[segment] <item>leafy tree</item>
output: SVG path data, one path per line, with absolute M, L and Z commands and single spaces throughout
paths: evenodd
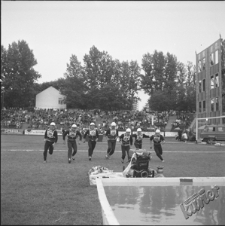
M 106 96 L 109 98 L 108 101 L 112 99 L 106 94 L 114 90 L 115 92 L 115 87 L 119 88 L 119 93 L 121 94 L 119 99 L 126 103 L 128 99 L 129 105 L 127 102 L 126 106 L 130 108 L 132 104 L 136 97 L 138 84 L 140 83 L 140 68 L 135 60 L 131 63 L 125 62 L 120 63 L 119 60 L 113 60 L 111 56 L 105 51 L 101 52 L 94 46 L 90 49 L 89 54 L 84 55 L 84 64 L 86 78 L 85 83 L 88 88 L 86 101 L 91 102 L 87 105 L 91 106 L 95 103 L 96 108 L 102 105 L 102 99 L 106 100 Z M 114 95 L 115 96 L 114 100 L 117 99 L 116 96 L 118 94 L 118 90 Z M 106 90 L 111 85 L 113 89 L 109 89 L 107 93 Z M 119 106 L 117 103 L 114 107 Z
M 177 63 L 178 65 L 177 58 L 175 56 L 169 53 L 166 54 L 165 59 L 166 63 L 164 67 L 163 77 L 162 81 L 163 89 L 166 89 L 168 93 L 169 94 L 174 88 L 176 86 L 175 81 L 177 73 Z
M 187 107 L 187 111 L 191 111 L 192 112 L 196 110 L 196 86 L 195 81 L 196 69 L 194 65 L 190 62 L 188 62 L 187 67 L 187 71 L 186 88 L 186 97 Z
M 174 110 L 180 111 L 185 110 L 186 110 L 186 104 L 185 86 L 185 82 L 186 78 L 187 70 L 184 64 L 180 62 L 177 64 L 177 68 L 176 81 L 176 95 L 175 104 L 176 106 Z
M 102 57 L 102 53 L 94 46 L 90 49 L 89 54 L 90 55 L 85 54 L 84 59 L 85 68 L 86 76 L 86 84 L 89 89 L 89 90 L 94 89 L 99 89 L 101 86 L 101 82 L 103 82 L 103 80 L 104 76 L 102 76 L 105 72 L 106 74 L 106 66 L 102 63 L 106 60 L 104 59 L 106 58 Z M 103 67 L 105 66 L 104 70 L 102 70 L 102 66 Z
M 145 92 L 146 93 L 150 95 L 154 93 L 155 91 L 162 90 L 166 87 L 166 83 L 168 83 L 168 78 L 170 78 L 169 82 L 170 81 L 172 80 L 170 69 L 172 72 L 171 67 L 173 70 L 173 56 L 168 53 L 168 60 L 163 54 L 163 52 L 159 52 L 155 50 L 156 51 L 152 54 L 147 53 L 143 56 L 142 63 L 142 69 L 144 70 L 144 74 L 140 77 L 142 78 L 141 83 L 141 87 Z
M 110 85 L 106 85 L 99 93 L 98 97 L 97 97 L 99 100 L 99 108 L 106 110 L 110 110 L 125 109 L 129 109 L 129 108 L 131 104 L 129 100 L 124 98 L 123 97 L 122 90 L 113 84 L 108 84 Z
M 85 83 L 86 78 L 86 74 L 84 69 L 79 61 L 75 55 L 71 55 L 70 62 L 71 63 L 67 64 L 67 70 L 65 74 L 64 75 L 65 79 L 64 81 L 59 88 L 60 92 L 64 95 L 66 96 L 66 101 L 65 99 L 68 108 L 85 108 L 84 97 L 87 90 L 87 87 Z
M 42 76 L 36 72 L 33 68 L 37 63 L 32 50 L 31 50 L 26 42 L 23 39 L 22 41 L 18 41 L 18 43 L 14 42 L 6 49 L 2 46 L 1 49 L 1 59 L 2 61 L 1 72 L 5 77 L 3 85 L 4 85 L 6 91 L 5 94 L 5 107 L 28 107 L 30 104 L 34 94 L 33 90 L 34 82 Z
M 170 100 L 166 94 L 166 93 L 160 90 L 158 90 L 154 92 L 151 96 L 149 100 L 149 106 L 151 110 L 156 111 L 166 111 L 170 110 Z

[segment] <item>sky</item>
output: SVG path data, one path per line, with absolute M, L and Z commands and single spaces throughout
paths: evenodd
M 189 61 L 195 64 L 195 54 L 200 52 L 209 46 L 221 37 L 225 40 L 225 1 L 219 1 L 142 1 L 48 1 L 1 1 L 1 43 L 6 49 L 10 43 L 25 40 L 33 52 L 38 64 L 33 68 L 40 73 L 42 77 L 38 81 L 38 83 L 56 80 L 63 77 L 72 54 L 76 56 L 83 66 L 83 56 L 89 53 L 90 48 L 94 46 L 100 51 L 107 51 L 113 58 L 121 61 L 137 61 L 140 67 L 143 55 L 147 53 L 153 54 L 155 50 L 161 51 L 165 54 L 168 52 L 175 55 L 179 61 L 185 64 Z M 148 100 L 149 96 L 142 91 L 138 95 L 143 100 L 139 102 L 139 110 L 141 110 Z

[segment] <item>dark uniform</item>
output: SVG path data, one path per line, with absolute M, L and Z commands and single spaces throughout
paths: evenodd
M 53 154 L 54 147 L 53 146 L 54 143 L 57 143 L 58 137 L 57 131 L 54 129 L 48 128 L 45 132 L 45 133 L 44 137 L 46 141 L 45 142 L 43 155 L 44 159 L 45 162 L 47 159 L 47 152 L 49 148 L 49 154 Z
M 149 136 L 142 133 L 140 134 L 131 134 L 133 135 L 131 136 L 135 138 L 135 140 L 134 144 L 137 149 L 142 149 L 142 139 L 145 138 L 149 138 Z
M 99 135 L 98 130 L 96 129 L 90 130 L 92 129 L 88 129 L 85 133 L 84 135 L 84 139 L 85 139 L 87 135 L 88 137 L 88 145 L 89 147 L 88 152 L 89 160 L 91 160 L 93 153 L 94 150 L 96 145 L 96 139 L 98 139 Z
M 129 162 L 131 158 L 129 154 L 130 146 L 131 145 L 133 144 L 133 139 L 131 135 L 128 135 L 125 133 L 126 134 L 122 134 L 119 138 L 120 138 L 120 141 L 122 141 L 121 147 L 122 153 L 122 162 L 123 162 L 126 156 L 126 152 L 127 153 L 128 159 Z
M 107 156 L 106 154 L 107 158 L 111 156 L 114 153 L 116 145 L 116 140 L 118 136 L 118 130 L 116 129 L 111 129 L 111 128 L 107 130 L 105 135 L 108 137 L 108 143 Z
M 160 134 L 155 134 L 150 137 L 151 142 L 152 140 L 154 144 L 154 149 L 157 156 L 163 161 L 162 154 L 163 154 L 162 145 L 161 147 L 161 142 L 164 141 L 164 137 Z
M 65 131 L 63 135 L 63 140 L 65 141 L 66 134 L 67 136 L 68 153 L 68 157 L 70 163 L 71 155 L 73 158 L 77 152 L 77 146 L 76 139 L 79 135 L 80 139 L 80 141 L 82 140 L 82 136 L 80 132 L 78 130 L 74 130 L 70 129 L 66 131 Z M 73 148 L 73 152 L 72 154 L 72 150 Z

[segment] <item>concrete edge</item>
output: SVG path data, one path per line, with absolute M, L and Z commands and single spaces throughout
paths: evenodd
M 119 225 L 119 223 L 116 218 L 110 206 L 107 198 L 105 192 L 102 182 L 102 180 L 98 178 L 96 178 L 96 182 L 98 193 L 99 200 L 101 205 L 102 212 L 103 224 L 106 225 Z

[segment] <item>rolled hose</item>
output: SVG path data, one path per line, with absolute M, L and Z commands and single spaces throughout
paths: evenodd
M 156 170 L 150 170 L 146 171 L 144 170 L 140 171 L 132 169 L 130 169 L 128 173 L 127 172 L 126 177 L 144 177 L 142 178 L 151 177 L 155 177 L 156 172 L 154 171 Z
M 141 177 L 148 177 L 148 172 L 146 171 L 142 171 L 141 173 Z
M 134 170 L 134 172 L 133 176 L 136 177 L 147 177 L 152 173 L 149 171 L 141 170 L 143 171 Z

